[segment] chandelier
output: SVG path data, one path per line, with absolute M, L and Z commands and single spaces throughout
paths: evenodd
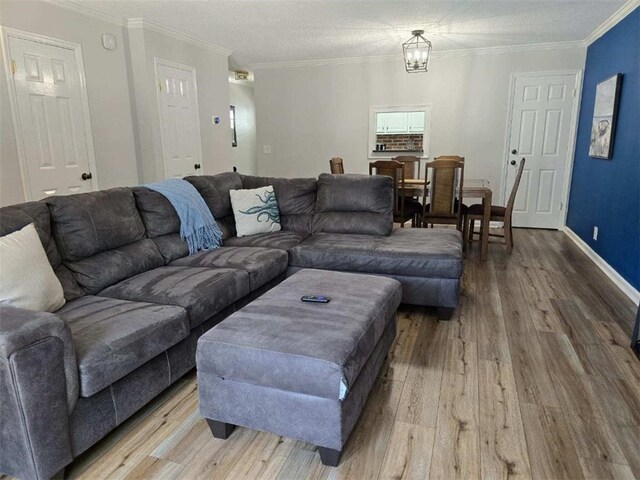
M 428 72 L 428 64 L 432 46 L 431 42 L 423 37 L 424 30 L 414 30 L 410 39 L 402 45 L 403 49 L 405 67 L 407 72 L 409 73 Z

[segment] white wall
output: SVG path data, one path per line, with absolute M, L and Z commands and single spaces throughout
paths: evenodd
M 256 141 L 256 125 L 255 102 L 253 86 L 249 85 L 229 83 L 230 95 L 230 104 L 235 106 L 236 122 L 237 146 L 232 148 L 233 154 L 233 165 L 236 166 L 239 172 L 245 174 L 253 175 L 257 174 Z
M 136 123 L 139 143 L 138 147 L 141 169 L 141 182 L 157 181 L 164 178 L 164 172 L 157 95 L 157 85 L 154 62 L 156 57 L 189 66 L 195 68 L 198 96 L 203 161 L 202 168 L 204 174 L 212 174 L 232 170 L 232 157 L 230 136 L 229 109 L 228 60 L 226 55 L 170 37 L 158 32 L 144 28 L 130 28 L 128 39 L 131 53 L 132 81 L 135 89 Z M 219 116 L 222 122 L 214 126 L 212 116 Z
M 203 173 L 212 174 L 230 170 L 233 164 L 230 137 L 228 67 L 227 55 L 145 28 L 127 28 L 42 1 L 0 0 L 0 25 L 78 43 L 82 48 L 98 179 L 102 189 L 154 181 L 164 178 L 154 64 L 154 58 L 158 57 L 194 67 L 197 73 L 203 163 Z M 25 201 L 9 102 L 4 62 L 0 56 L 0 170 L 0 206 Z M 114 52 L 102 48 L 101 37 L 104 32 L 115 35 L 118 46 Z M 213 115 L 220 116 L 222 122 L 215 126 L 211 120 Z
M 124 32 L 122 27 L 43 2 L 29 1 L 1 0 L 0 5 L 0 23 L 4 26 L 44 35 L 80 44 L 82 48 L 98 178 L 101 188 L 138 184 L 138 180 L 130 99 L 126 65 L 126 54 L 123 40 Z M 22 202 L 24 198 L 8 94 L 4 62 L 0 59 L 0 206 Z M 101 37 L 102 33 L 110 33 L 116 36 L 118 47 L 116 51 L 108 51 L 101 47 Z
M 465 178 L 489 178 L 496 202 L 502 200 L 501 176 L 503 168 L 510 74 L 517 72 L 579 70 L 583 68 L 586 51 L 582 48 L 561 49 L 465 56 L 433 57 L 428 74 L 406 74 L 400 60 L 363 63 L 289 67 L 256 70 L 255 75 L 258 174 L 263 175 L 286 176 L 314 176 L 329 169 L 328 160 L 334 156 L 344 157 L 346 172 L 368 173 L 368 147 L 369 107 L 430 104 L 432 108 L 430 156 L 457 154 L 466 157 Z M 271 145 L 271 155 L 263 154 L 264 144 Z

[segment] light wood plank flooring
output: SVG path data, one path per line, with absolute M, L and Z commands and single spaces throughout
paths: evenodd
M 561 479 L 640 479 L 640 362 L 628 346 L 635 310 L 633 305 L 561 232 L 516 230 L 514 254 L 508 256 L 501 245 L 491 245 L 489 261 L 479 262 L 473 250 L 467 254 L 460 307 L 450 322 L 438 322 L 433 309 L 402 307 L 399 312 L 398 337 L 363 413 L 349 441 L 338 468 L 323 467 L 312 445 L 269 434 L 238 428 L 228 441 L 214 439 L 198 414 L 196 377 L 193 371 L 68 468 L 69 478 L 88 479 L 144 478 L 217 479 L 458 479 Z

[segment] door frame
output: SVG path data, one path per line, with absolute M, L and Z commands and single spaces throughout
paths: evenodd
M 22 132 L 22 124 L 20 118 L 17 100 L 17 93 L 14 76 L 12 72 L 12 61 L 10 50 L 9 39 L 12 38 L 29 41 L 73 51 L 75 55 L 78 71 L 82 113 L 85 130 L 85 140 L 87 151 L 89 168 L 92 173 L 92 190 L 99 190 L 98 175 L 95 160 L 94 146 L 92 132 L 84 66 L 81 45 L 76 43 L 12 28 L 0 26 L 0 38 L 2 46 L 3 57 L 8 88 L 9 100 L 18 157 L 25 201 L 33 201 L 33 196 L 31 190 Z
M 571 183 L 572 169 L 574 161 L 577 132 L 577 123 L 582 95 L 583 69 L 574 69 L 572 70 L 527 72 L 514 72 L 510 74 L 508 104 L 506 128 L 503 153 L 502 184 L 501 192 L 502 196 L 502 203 L 505 204 L 508 194 L 508 187 L 507 183 L 511 128 L 513 119 L 513 111 L 516 83 L 517 79 L 523 77 L 558 76 L 567 76 L 571 75 L 575 77 L 574 86 L 574 102 L 571 117 L 565 165 L 565 176 L 562 188 L 561 197 L 562 209 L 558 225 L 558 229 L 564 228 L 566 222 L 569 192 Z
M 198 147 L 200 155 L 200 162 L 204 167 L 204 161 L 202 153 L 202 133 L 200 123 L 199 100 L 197 85 L 197 73 L 195 67 L 164 59 L 158 57 L 154 57 L 154 72 L 155 78 L 159 125 L 162 154 L 163 170 L 165 180 L 167 177 L 167 159 L 165 155 L 166 149 L 165 141 L 166 135 L 163 128 L 164 123 L 162 104 L 162 92 L 160 88 L 161 80 L 159 76 L 159 66 L 165 66 L 190 72 L 193 76 L 194 92 L 196 99 L 196 126 L 198 133 L 199 142 Z

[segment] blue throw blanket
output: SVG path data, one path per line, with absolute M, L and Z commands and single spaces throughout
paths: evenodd
M 155 183 L 143 185 L 165 196 L 175 209 L 180 219 L 180 237 L 187 242 L 190 255 L 202 250 L 208 250 L 220 247 L 222 243 L 222 233 L 204 200 L 195 187 L 185 180 L 177 179 L 168 179 Z

